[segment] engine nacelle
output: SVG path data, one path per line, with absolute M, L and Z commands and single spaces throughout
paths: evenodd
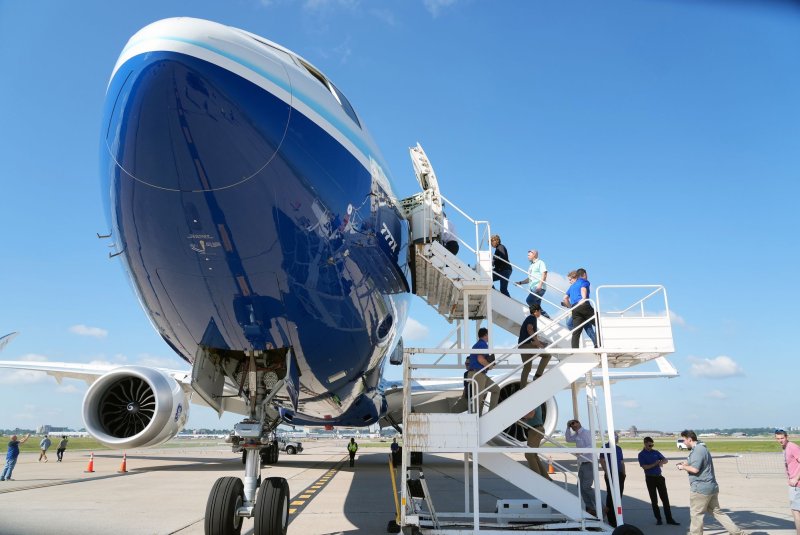
M 159 445 L 176 436 L 186 424 L 189 411 L 189 398 L 179 383 L 172 377 L 156 369 L 136 366 L 126 366 L 112 370 L 95 381 L 87 391 L 83 404 L 83 420 L 88 432 L 106 446 L 116 449 L 126 449 Z

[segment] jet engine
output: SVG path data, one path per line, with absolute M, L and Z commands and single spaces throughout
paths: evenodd
M 179 383 L 173 377 L 157 369 L 135 366 L 125 366 L 113 370 L 100 377 L 90 387 L 85 396 L 83 406 L 83 420 L 88 432 L 106 446 L 115 449 L 126 449 L 159 445 L 176 436 L 183 428 L 188 418 L 189 398 Z

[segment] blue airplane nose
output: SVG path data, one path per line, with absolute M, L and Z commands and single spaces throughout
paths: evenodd
M 131 58 L 116 73 L 109 89 L 107 102 L 114 104 L 106 110 L 106 145 L 112 157 L 125 173 L 134 179 L 160 189 L 188 192 L 211 191 L 234 186 L 248 180 L 269 164 L 275 156 L 287 132 L 290 115 L 290 106 L 255 83 L 209 62 L 175 52 L 152 52 Z M 274 72 L 266 73 L 280 85 L 289 86 L 285 71 L 277 67 Z

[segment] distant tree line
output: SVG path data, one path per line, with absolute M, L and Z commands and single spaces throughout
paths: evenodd
M 718 428 L 713 428 L 693 429 L 697 434 L 706 433 L 728 434 L 741 433 L 748 435 L 758 435 L 773 434 L 775 430 L 775 427 L 762 427 L 750 428 L 742 427 L 740 428 L 726 428 L 722 429 Z

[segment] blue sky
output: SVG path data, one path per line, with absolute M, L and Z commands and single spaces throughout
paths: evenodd
M 151 328 L 119 266 L 95 232 L 107 232 L 99 186 L 99 126 L 105 88 L 117 57 L 130 35 L 153 20 L 180 15 L 206 18 L 252 31 L 298 52 L 327 74 L 348 97 L 383 150 L 401 197 L 418 191 L 406 149 L 420 140 L 433 162 L 444 194 L 473 217 L 490 221 L 517 265 L 526 265 L 525 251 L 537 247 L 553 275 L 586 266 L 593 284 L 664 284 L 669 292 L 677 351 L 671 358 L 681 378 L 618 384 L 613 389 L 617 427 L 678 430 L 685 427 L 800 426 L 792 393 L 797 354 L 793 346 L 791 271 L 798 262 L 797 246 L 800 140 L 800 12 L 791 2 L 587 1 L 518 2 L 467 0 L 149 1 L 131 3 L 0 0 L 0 103 L 0 177 L 3 186 L 0 332 L 21 332 L 0 356 L 5 360 L 140 363 L 177 368 L 181 365 Z M 0 428 L 46 424 L 79 426 L 83 383 L 0 371 Z M 405 344 L 416 347 L 438 342 L 450 327 L 416 298 Z M 189 427 L 225 427 L 234 421 L 194 407 Z M 568 411 L 568 397 L 559 397 L 562 412 Z M 513 343 L 509 334 L 494 343 Z

